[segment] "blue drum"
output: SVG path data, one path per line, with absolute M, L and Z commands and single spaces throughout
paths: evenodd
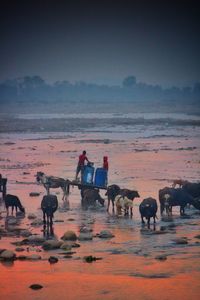
M 95 179 L 94 184 L 97 186 L 102 187 L 106 187 L 107 185 L 107 173 L 108 173 L 106 169 L 102 168 L 97 168 L 95 174 Z
M 84 168 L 82 180 L 82 183 L 85 184 L 93 184 L 94 168 L 93 166 L 89 165 L 85 166 Z

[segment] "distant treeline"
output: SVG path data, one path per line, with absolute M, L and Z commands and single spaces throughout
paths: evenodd
M 38 102 L 45 103 L 57 101 L 63 102 L 84 101 L 90 102 L 123 101 L 133 102 L 140 101 L 160 101 L 170 103 L 175 101 L 181 103 L 199 104 L 200 96 L 200 82 L 198 82 L 192 87 L 188 86 L 183 88 L 179 88 L 174 86 L 169 88 L 164 88 L 159 85 L 154 85 L 138 82 L 137 81 L 135 76 L 129 76 L 124 79 L 121 86 L 113 86 L 103 85 L 81 82 L 77 82 L 73 84 L 68 81 L 58 81 L 52 84 L 48 84 L 39 76 L 27 76 L 11 80 L 7 80 L 1 83 L 0 84 L 0 102 L 5 104 L 12 102 Z

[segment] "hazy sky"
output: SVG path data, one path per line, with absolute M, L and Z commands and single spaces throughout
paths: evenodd
M 89 1 L 85 0 L 79 1 L 73 0 L 65 1 L 35 0 L 17 1 L 3 0 L 0 6 L 0 80 L 28 75 L 39 75 L 49 82 L 53 82 L 57 80 L 68 80 L 72 82 L 79 80 L 110 84 L 119 84 L 128 75 L 135 75 L 139 81 L 166 86 L 176 85 L 180 86 L 191 85 L 195 82 L 200 80 L 200 45 L 199 41 L 200 35 L 200 15 L 197 5 L 199 0 L 165 0 L 109 1 L 97 0 Z

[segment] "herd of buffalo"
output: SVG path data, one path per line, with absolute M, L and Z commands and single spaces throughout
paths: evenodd
M 160 205 L 160 210 L 161 216 L 164 212 L 168 215 L 172 214 L 172 210 L 173 206 L 180 206 L 180 215 L 184 215 L 186 205 L 193 205 L 196 209 L 200 210 L 200 183 L 185 182 L 177 188 L 173 187 L 165 187 L 159 190 L 158 196 Z M 114 184 L 107 187 L 106 195 L 108 200 L 107 211 L 109 211 L 111 201 L 112 207 L 113 214 L 116 208 L 117 215 L 121 215 L 123 211 L 125 215 L 133 215 L 133 199 L 140 196 L 136 190 L 121 189 L 118 185 Z M 42 182 L 44 186 L 49 185 L 47 192 L 47 195 L 43 196 L 41 203 L 41 208 L 43 212 L 43 218 L 44 224 L 46 223 L 52 224 L 53 216 L 58 207 L 58 201 L 57 196 L 49 194 L 49 187 L 54 188 L 61 187 L 64 192 L 68 197 L 69 187 L 69 185 L 66 190 L 66 184 L 61 181 L 62 185 L 59 185 L 59 178 L 56 178 L 56 185 L 54 184 L 54 178 L 50 179 L 48 177 L 48 181 Z M 102 207 L 105 201 L 100 194 L 99 189 L 89 186 L 91 187 L 79 187 L 81 192 L 81 203 L 83 208 L 86 209 L 91 206 L 96 206 L 97 200 Z M 141 216 L 142 223 L 145 223 L 144 219 L 145 217 L 149 226 L 151 217 L 155 221 L 158 208 L 156 199 L 149 197 L 140 202 L 139 209 Z M 15 207 L 16 213 L 18 209 L 25 214 L 25 210 L 17 196 L 9 194 L 7 194 L 4 199 L 7 212 L 8 215 L 10 206 L 12 209 L 12 214 Z

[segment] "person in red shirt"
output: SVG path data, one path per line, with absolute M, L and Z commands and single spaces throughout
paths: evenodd
M 106 185 L 107 187 L 108 181 L 108 168 L 109 170 L 108 158 L 109 157 L 105 156 L 103 158 L 103 169 L 107 170 L 106 171 L 105 187 Z
M 108 158 L 109 157 L 105 156 L 103 158 L 103 168 L 108 171 L 109 166 L 108 163 Z
M 89 162 L 89 161 L 86 155 L 86 152 L 85 149 L 79 157 L 78 165 L 77 166 L 75 180 L 77 180 L 79 172 L 81 172 L 81 177 L 83 174 L 85 163 L 85 161 Z

